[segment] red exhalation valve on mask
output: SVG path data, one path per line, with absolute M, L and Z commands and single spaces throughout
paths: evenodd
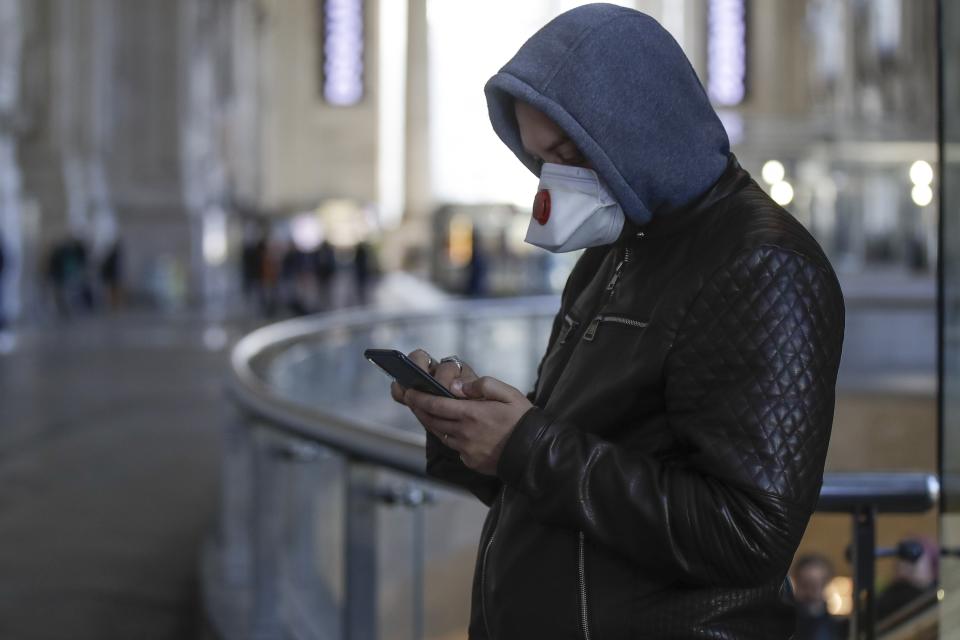
M 538 191 L 534 201 L 532 215 L 535 220 L 542 225 L 545 225 L 549 219 L 551 204 L 549 191 L 545 189 Z

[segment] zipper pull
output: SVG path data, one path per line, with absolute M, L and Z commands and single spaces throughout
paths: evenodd
M 613 291 L 620 277 L 621 272 L 624 262 L 622 259 L 617 265 L 613 274 L 611 278 L 606 287 L 606 291 Z
M 598 327 L 602 319 L 602 316 L 598 315 L 591 322 L 586 330 L 583 335 L 583 339 L 587 341 L 592 341 L 595 337 Z
M 558 337 L 558 344 L 565 344 L 567 339 L 572 331 L 574 330 L 579 323 L 573 320 L 569 314 L 567 314 L 564 319 L 564 326 Z

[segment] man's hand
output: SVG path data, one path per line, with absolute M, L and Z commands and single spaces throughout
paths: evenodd
M 445 398 L 409 389 L 404 392 L 404 402 L 413 412 L 423 426 L 439 437 L 449 446 L 461 454 L 461 459 L 468 468 L 487 475 L 496 475 L 496 467 L 505 443 L 520 419 L 532 405 L 522 392 L 501 381 L 491 377 L 482 377 L 461 384 L 465 399 L 461 400 Z
M 408 406 L 424 427 L 437 436 L 447 446 L 459 452 L 462 461 L 469 468 L 487 475 L 494 475 L 504 444 L 520 419 L 532 405 L 521 391 L 493 377 L 480 378 L 465 364 L 461 373 L 455 363 L 450 362 L 428 366 L 432 359 L 423 350 L 417 350 L 409 356 L 417 365 L 431 373 L 461 399 L 451 399 L 404 388 L 394 382 L 391 386 L 391 394 L 395 400 Z

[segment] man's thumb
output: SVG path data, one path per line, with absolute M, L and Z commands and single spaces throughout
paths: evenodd
M 466 397 L 472 399 L 480 399 L 493 400 L 503 402 L 511 402 L 514 398 L 514 389 L 505 383 L 489 376 L 486 376 L 463 383 L 462 389 Z

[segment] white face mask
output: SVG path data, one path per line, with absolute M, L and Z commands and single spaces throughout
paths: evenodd
M 596 172 L 585 168 L 544 162 L 541 168 L 540 182 L 525 240 L 529 243 L 556 253 L 566 252 L 613 243 L 619 236 L 625 223 L 625 216 L 620 206 L 602 185 Z

